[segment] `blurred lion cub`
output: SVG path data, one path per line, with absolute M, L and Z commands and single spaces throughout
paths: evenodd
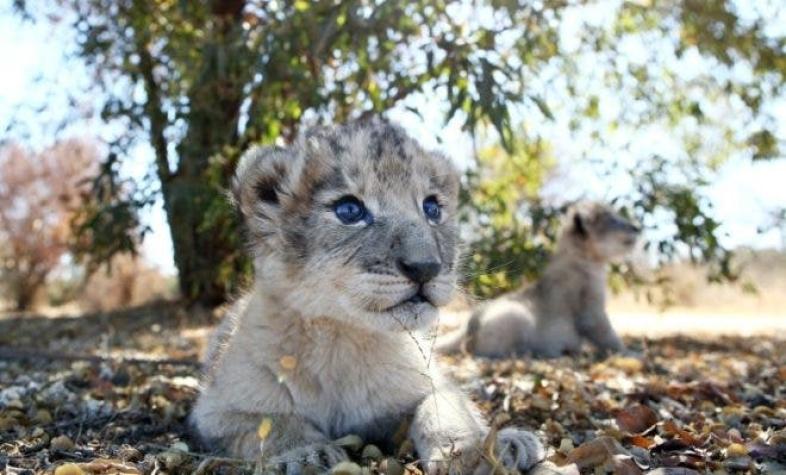
M 204 386 L 191 418 L 203 439 L 237 456 L 260 460 L 265 472 L 320 473 L 348 456 L 333 440 L 351 433 L 382 445 L 389 441 L 405 426 L 427 474 L 489 473 L 498 470 L 525 470 L 544 457 L 543 447 L 532 433 L 511 427 L 497 431 L 492 453 L 481 449 L 489 430 L 475 405 L 434 365 L 420 331 L 434 322 L 438 308 L 450 300 L 456 279 L 457 235 L 456 212 L 459 176 L 447 157 L 424 150 L 399 127 L 378 119 L 341 126 L 311 129 L 290 148 L 258 148 L 246 153 L 238 165 L 233 192 L 248 227 L 257 280 L 248 296 L 236 304 L 233 317 L 219 327 L 208 352 Z M 490 454 L 494 468 L 485 461 Z
M 605 310 L 606 264 L 610 261 L 623 257 L 632 250 L 640 233 L 640 229 L 604 204 L 583 202 L 571 207 L 563 225 L 555 253 L 539 280 L 533 285 L 493 300 L 477 309 L 462 327 L 438 339 L 436 349 L 444 353 L 455 352 L 464 348 L 471 353 L 489 357 L 498 357 L 530 353 L 537 356 L 552 357 L 579 351 L 583 336 L 602 350 L 619 351 L 625 349 L 622 342 L 612 327 Z

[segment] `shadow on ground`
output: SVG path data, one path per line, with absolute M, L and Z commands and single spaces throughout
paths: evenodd
M 163 301 L 120 311 L 91 313 L 76 317 L 51 317 L 33 314 L 10 314 L 0 317 L 0 347 L 43 351 L 65 355 L 88 354 L 120 357 L 125 356 L 180 358 L 198 360 L 206 334 L 223 313 L 220 309 L 215 311 L 198 308 L 186 308 L 176 302 Z
M 715 471 L 746 473 L 771 473 L 786 469 L 786 341 L 774 337 L 701 339 L 683 336 L 657 339 L 626 339 L 638 357 L 616 356 L 606 359 L 586 351 L 578 357 L 542 361 L 514 360 L 489 361 L 462 356 L 443 360 L 488 415 L 500 425 L 515 424 L 537 429 L 549 447 L 550 468 L 540 468 L 548 473 L 646 473 L 658 468 L 678 468 L 684 473 Z M 198 392 L 199 369 L 194 363 L 203 348 L 208 328 L 220 313 L 185 309 L 177 304 L 161 303 L 126 311 L 73 318 L 21 317 L 0 319 L 0 468 L 7 473 L 43 473 L 68 463 L 77 464 L 74 473 L 246 473 L 254 467 L 232 459 L 216 458 L 188 434 L 187 416 Z M 360 451 L 349 453 L 375 473 L 396 463 L 408 466 L 410 473 L 420 473 L 410 447 L 405 443 L 385 461 L 362 459 Z

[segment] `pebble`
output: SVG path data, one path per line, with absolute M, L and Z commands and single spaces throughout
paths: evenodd
M 112 375 L 110 379 L 111 383 L 116 386 L 120 387 L 124 387 L 129 385 L 131 381 L 131 377 L 127 371 L 123 369 L 120 369 Z
M 562 438 L 560 444 L 560 445 L 557 451 L 563 454 L 567 454 L 575 448 L 572 439 L 568 438 Z
M 77 464 L 71 463 L 67 463 L 57 467 L 54 471 L 54 475 L 84 475 L 85 473 Z
M 781 447 L 786 449 L 786 430 L 782 430 L 773 433 L 770 438 L 769 444 L 776 447 Z
M 364 461 L 369 460 L 377 461 L 383 458 L 383 454 L 379 448 L 372 444 L 368 444 L 370 445 L 365 446 L 362 452 L 361 457 Z
M 363 447 L 363 440 L 357 435 L 353 434 L 349 434 L 334 441 L 334 443 L 340 447 L 346 448 L 354 452 L 360 451 Z
M 111 404 L 105 401 L 90 398 L 82 401 L 82 408 L 88 415 L 92 417 L 99 416 L 103 416 L 111 414 L 113 409 Z
M 174 451 L 168 450 L 157 455 L 157 459 L 168 469 L 173 469 L 178 467 L 186 461 L 186 457 L 184 453 L 179 451 Z
M 12 429 L 18 424 L 15 418 L 7 416 L 0 416 L 0 432 L 10 431 Z
M 782 474 L 786 473 L 786 465 L 777 462 L 771 461 L 767 461 L 762 464 L 762 473 L 771 474 Z
M 43 390 L 37 395 L 37 399 L 46 405 L 57 407 L 62 406 L 67 403 L 71 403 L 75 402 L 77 398 L 75 394 L 67 388 L 63 381 L 56 381 L 56 382 Z
M 171 445 L 170 449 L 173 450 L 184 452 L 188 453 L 190 449 L 189 447 L 185 442 L 179 441 Z
M 117 456 L 122 460 L 132 462 L 140 461 L 143 457 L 142 453 L 137 449 L 133 447 L 129 446 L 124 446 L 118 451 Z
M 20 400 L 10 400 L 6 405 L 6 409 L 11 409 L 24 410 L 24 403 Z
M 49 411 L 45 409 L 38 409 L 32 419 L 36 424 L 40 424 L 42 425 L 49 424 L 53 421 L 53 417 Z
M 745 441 L 741 434 L 741 432 L 736 428 L 732 428 L 727 431 L 727 437 L 730 442 L 733 443 L 743 444 Z
M 748 470 L 752 463 L 751 457 L 745 456 L 729 458 L 722 463 L 725 469 L 732 470 L 737 470 L 741 471 Z
M 538 464 L 529 471 L 527 475 L 579 475 L 580 473 L 576 464 L 571 464 L 563 466 L 558 466 L 551 462 L 546 461 Z
M 344 461 L 336 465 L 331 469 L 330 473 L 334 475 L 362 475 L 363 471 L 359 465 L 352 462 Z
M 393 458 L 386 458 L 379 464 L 380 472 L 386 475 L 402 475 L 405 473 L 404 466 L 397 460 Z
M 13 402 L 18 402 L 21 398 L 25 396 L 27 392 L 25 388 L 21 386 L 11 386 L 1 391 L 0 392 L 0 407 L 9 407 L 9 404 Z
M 651 456 L 649 451 L 641 447 L 634 446 L 629 449 L 630 451 L 635 463 L 641 468 L 646 468 L 651 466 L 652 464 Z
M 731 443 L 726 449 L 726 455 L 730 458 L 735 457 L 739 457 L 748 455 L 748 452 L 745 446 L 739 443 Z
M 53 438 L 50 442 L 50 449 L 55 450 L 67 451 L 71 451 L 75 448 L 75 444 L 69 437 L 65 435 L 61 435 Z
M 646 472 L 646 475 L 699 475 L 699 472 L 688 468 L 680 467 L 669 467 L 665 468 L 659 468 Z

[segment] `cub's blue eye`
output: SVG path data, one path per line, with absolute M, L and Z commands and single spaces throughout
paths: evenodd
M 441 207 L 438 202 L 436 197 L 432 195 L 424 199 L 422 206 L 425 215 L 430 221 L 437 222 L 441 219 Z
M 348 196 L 340 199 L 333 205 L 334 212 L 342 223 L 348 225 L 357 223 L 363 220 L 370 221 L 370 214 L 365 207 L 362 202 L 353 196 Z

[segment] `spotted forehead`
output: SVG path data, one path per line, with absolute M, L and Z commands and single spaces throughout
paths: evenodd
M 320 167 L 333 177 L 325 182 L 336 187 L 351 187 L 360 189 L 360 192 L 377 191 L 395 192 L 404 189 L 423 188 L 451 194 L 457 186 L 457 175 L 453 166 L 446 157 L 436 153 L 426 151 L 400 127 L 386 122 L 376 121 L 366 124 L 353 124 L 328 128 L 321 128 L 310 131 L 307 137 L 311 150 L 315 150 L 324 166 Z

